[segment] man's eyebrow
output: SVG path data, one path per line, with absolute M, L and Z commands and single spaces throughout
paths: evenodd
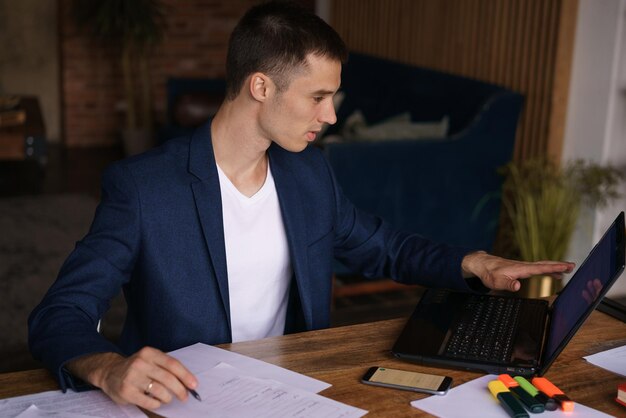
M 331 90 L 319 89 L 321 90 L 317 90 L 312 93 L 314 95 L 331 95 L 335 94 L 335 91 Z

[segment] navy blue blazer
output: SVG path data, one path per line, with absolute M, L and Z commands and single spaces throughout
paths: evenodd
M 147 345 L 168 351 L 198 342 L 217 344 L 231 341 L 229 298 L 219 182 L 212 147 L 209 122 L 188 138 L 176 139 L 144 154 L 115 163 L 105 171 L 102 181 L 102 197 L 89 232 L 77 245 L 62 267 L 57 279 L 29 319 L 29 342 L 32 354 L 56 374 L 63 390 L 71 380 L 62 367 L 67 361 L 86 354 L 111 351 L 128 355 Z M 468 251 L 433 243 L 415 234 L 394 230 L 379 218 L 360 212 L 343 196 L 322 153 L 312 146 L 299 153 L 288 152 L 273 144 L 268 152 L 286 231 L 294 274 L 292 279 L 286 333 L 329 327 L 333 256 L 368 277 L 391 277 L 400 282 L 470 290 L 461 273 L 461 259 Z M 109 307 L 110 300 L 119 293 L 122 287 L 129 311 L 117 346 L 96 332 L 97 324 Z

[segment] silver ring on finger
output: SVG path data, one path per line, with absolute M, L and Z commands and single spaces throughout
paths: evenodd
M 145 390 L 144 389 L 144 394 L 147 396 L 151 396 L 151 392 L 153 385 L 153 380 L 150 380 L 150 381 L 147 386 Z

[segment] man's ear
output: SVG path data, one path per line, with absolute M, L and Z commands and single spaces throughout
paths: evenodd
M 263 73 L 258 72 L 251 75 L 249 79 L 249 85 L 248 85 L 251 96 L 256 100 L 262 102 L 266 101 L 270 95 L 274 92 L 275 88 L 275 84 L 273 82 L 268 76 Z

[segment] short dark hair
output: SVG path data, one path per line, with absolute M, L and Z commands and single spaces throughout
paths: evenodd
M 341 38 L 333 28 L 313 13 L 291 2 L 281 1 L 274 1 L 252 7 L 241 19 L 231 34 L 228 50 L 226 66 L 226 98 L 231 101 L 239 94 L 247 77 L 254 72 L 262 72 L 271 77 L 279 90 L 284 90 L 288 87 L 292 70 L 306 63 L 306 58 L 310 53 L 326 57 L 345 63 L 348 55 L 347 49 Z

